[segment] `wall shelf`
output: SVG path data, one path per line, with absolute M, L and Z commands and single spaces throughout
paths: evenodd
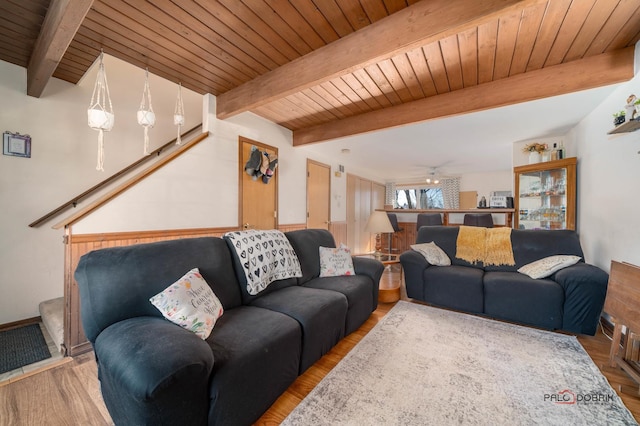
M 612 134 L 627 133 L 635 131 L 639 129 L 640 129 L 640 120 L 636 119 L 633 119 L 620 125 L 616 127 L 607 133 L 608 134 Z

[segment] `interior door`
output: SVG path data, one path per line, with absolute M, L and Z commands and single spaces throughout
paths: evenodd
M 311 160 L 307 160 L 307 228 L 314 229 L 329 229 L 330 219 L 330 177 L 331 169 L 329 165 L 324 164 Z
M 278 187 L 277 156 L 278 152 L 277 148 L 245 138 L 240 137 L 239 144 L 240 169 L 239 174 L 239 190 L 240 194 L 239 219 L 240 226 L 244 229 L 277 229 L 278 222 L 277 215 L 277 193 Z M 264 167 L 268 164 L 275 168 L 272 175 L 256 172 L 249 175 L 246 170 L 248 165 L 250 170 L 258 170 L 262 167 L 263 172 L 268 170 Z

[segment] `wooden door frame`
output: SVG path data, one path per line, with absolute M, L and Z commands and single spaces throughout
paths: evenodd
M 306 225 L 308 229 L 309 211 L 309 164 L 314 164 L 320 167 L 324 167 L 329 170 L 328 195 L 328 220 L 327 229 L 330 229 L 331 221 L 331 166 L 327 164 L 314 160 L 307 158 L 306 172 L 307 176 L 306 191 L 307 196 L 306 197 Z
M 248 143 L 264 150 L 274 151 L 276 155 L 279 155 L 277 147 L 269 145 L 241 136 L 239 136 L 238 141 L 238 162 L 239 166 L 238 169 L 238 228 L 242 230 L 243 206 L 243 175 L 245 172 L 243 158 L 243 152 L 242 148 L 244 143 Z M 275 186 L 275 212 L 276 210 L 275 224 L 274 228 L 279 229 L 279 210 L 278 177 L 279 173 L 275 172 L 272 177 L 273 183 Z

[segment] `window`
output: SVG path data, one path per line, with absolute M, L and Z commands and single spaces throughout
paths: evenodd
M 422 188 L 406 188 L 396 190 L 396 208 L 405 209 L 440 209 L 444 208 L 444 202 L 441 187 L 424 187 Z

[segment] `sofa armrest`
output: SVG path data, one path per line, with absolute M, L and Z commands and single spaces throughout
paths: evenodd
M 405 284 L 407 292 L 407 296 L 410 298 L 415 298 L 421 300 L 425 300 L 424 291 L 424 271 L 431 266 L 426 260 L 423 255 L 413 250 L 408 250 L 400 255 L 400 260 L 404 273 Z
M 209 405 L 208 385 L 214 362 L 212 350 L 207 343 L 194 334 L 162 318 L 154 317 L 136 317 L 116 323 L 106 328 L 97 336 L 94 346 L 103 396 L 115 423 L 122 424 L 206 424 Z
M 563 287 L 565 294 L 565 300 L 563 310 L 563 330 L 580 334 L 595 335 L 606 295 L 608 282 L 608 273 L 595 266 L 581 262 L 556 272 L 552 278 Z
M 384 265 L 378 260 L 362 257 L 352 256 L 353 264 L 356 275 L 364 275 L 370 277 L 373 283 L 372 287 L 373 297 L 373 305 L 372 310 L 376 310 L 378 302 L 379 284 L 382 274 L 384 271 Z

